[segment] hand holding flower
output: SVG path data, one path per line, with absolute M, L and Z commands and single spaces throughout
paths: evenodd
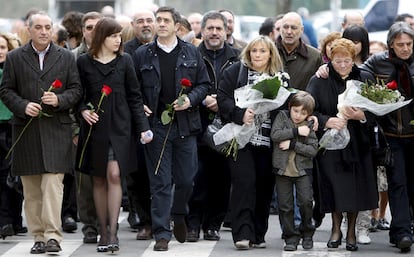
M 161 115 L 161 121 L 163 125 L 171 124 L 173 120 L 175 115 L 175 111 L 179 111 L 184 110 L 190 107 L 191 105 L 190 101 L 187 95 L 185 93 L 184 95 L 184 90 L 191 87 L 192 85 L 191 81 L 188 79 L 184 78 L 180 80 L 180 82 L 181 88 L 177 99 L 171 104 L 167 104 L 166 106 L 166 110 L 163 111 Z
M 340 130 L 344 128 L 346 126 L 347 122 L 346 120 L 341 118 L 336 117 L 332 117 L 328 119 L 325 125 L 325 128 L 335 129 Z
M 248 108 L 247 108 L 244 114 L 243 119 L 243 123 L 248 124 L 246 125 L 250 125 L 253 124 L 254 120 L 254 116 L 255 114 L 253 110 L 254 109 Z
M 344 119 L 349 120 L 365 120 L 365 115 L 363 111 L 359 108 L 348 106 L 344 106 L 342 109 L 341 113 L 342 113 Z
M 101 108 L 102 103 L 105 97 L 108 97 L 112 92 L 112 88 L 107 85 L 104 84 L 101 90 L 101 94 L 96 110 L 92 104 L 90 104 L 92 108 L 89 110 L 84 110 L 81 112 L 83 117 L 88 124 L 89 124 L 89 128 L 87 136 L 82 148 L 78 167 L 81 168 L 87 144 L 91 135 L 92 129 L 92 125 L 98 121 L 99 119 L 98 112 L 104 112 Z
M 58 89 L 62 87 L 62 82 L 58 79 L 57 79 L 53 81 L 49 88 L 43 95 L 41 98 L 41 102 L 45 104 L 50 105 L 54 107 L 57 107 L 58 105 L 58 98 L 56 94 L 51 90 L 56 89 Z
M 161 117 L 161 121 L 163 125 L 169 124 L 168 130 L 163 142 L 163 144 L 160 155 L 158 160 L 154 174 L 157 175 L 165 149 L 169 134 L 170 133 L 175 114 L 175 111 L 179 111 L 184 110 L 191 107 L 191 103 L 188 97 L 183 91 L 193 86 L 190 80 L 186 78 L 182 78 L 180 81 L 181 88 L 177 99 L 171 104 L 167 104 L 166 109 L 162 112 Z
M 41 105 L 37 103 L 33 102 L 29 102 L 26 106 L 25 110 L 25 114 L 32 117 L 37 117 L 41 111 L 42 109 Z
M 99 116 L 96 112 L 89 110 L 84 110 L 81 112 L 82 116 L 87 123 L 92 126 L 93 124 L 98 122 L 99 120 Z
M 173 103 L 173 107 L 175 111 L 180 111 L 185 110 L 191 106 L 190 100 L 189 100 L 188 96 L 184 95 L 186 96 L 182 95 L 184 96 L 181 99 L 180 97 L 176 99 Z
M 41 98 L 42 102 L 42 103 L 53 106 L 53 107 L 57 107 L 58 105 L 58 99 L 57 95 L 53 92 L 46 91 Z
M 28 121 L 19 135 L 9 150 L 5 158 L 6 159 L 8 159 L 13 151 L 17 144 L 20 140 L 24 133 L 35 118 L 37 117 L 40 119 L 42 116 L 51 117 L 51 115 L 42 112 L 43 97 L 40 103 L 40 104 L 33 102 L 29 102 L 26 106 L 25 110 L 25 114 L 31 117 L 29 121 Z M 58 89 L 61 88 L 63 84 L 62 83 L 59 79 L 55 79 L 51 84 L 47 91 L 43 94 L 46 94 L 46 98 L 49 103 L 57 103 L 57 97 L 54 93 L 50 92 L 54 89 Z M 55 98 L 56 96 L 56 100 L 52 100 Z M 53 94 L 48 94 L 51 93 Z

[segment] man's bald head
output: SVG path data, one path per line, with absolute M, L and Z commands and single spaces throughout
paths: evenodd
M 357 11 L 353 11 L 345 14 L 344 17 L 342 25 L 342 30 L 352 25 L 364 26 L 365 24 L 364 18 L 362 14 L 363 13 L 361 13 Z

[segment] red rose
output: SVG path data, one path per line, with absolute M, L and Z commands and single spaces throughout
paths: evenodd
M 61 87 L 62 87 L 62 83 L 59 79 L 55 79 L 57 80 L 53 81 L 48 91 L 51 91 L 53 89 L 57 89 Z
M 395 90 L 399 87 L 398 86 L 395 80 L 393 80 L 391 81 L 386 84 L 387 88 L 392 89 L 390 90 Z
M 191 81 L 189 79 L 183 78 L 182 80 L 181 78 L 180 84 L 184 87 L 191 87 L 192 85 Z
M 101 92 L 107 96 L 110 94 L 111 94 L 112 90 L 111 87 L 108 86 L 104 84 L 102 88 Z

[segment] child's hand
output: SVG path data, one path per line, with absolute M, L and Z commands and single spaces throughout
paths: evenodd
M 290 145 L 290 140 L 286 140 L 279 143 L 279 148 L 282 150 L 288 150 Z
M 310 133 L 311 129 L 307 126 L 301 126 L 299 127 L 298 128 L 298 133 L 300 136 L 304 136 L 307 137 Z

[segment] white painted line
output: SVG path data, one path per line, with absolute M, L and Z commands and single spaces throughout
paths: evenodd
M 184 243 L 182 244 L 174 240 L 169 243 L 168 257 L 209 257 L 217 241 L 213 241 L 201 240 L 195 243 Z M 166 257 L 166 251 L 153 251 L 153 247 L 155 243 L 153 241 L 141 256 L 142 257 Z M 194 254 L 197 253 L 197 255 Z

